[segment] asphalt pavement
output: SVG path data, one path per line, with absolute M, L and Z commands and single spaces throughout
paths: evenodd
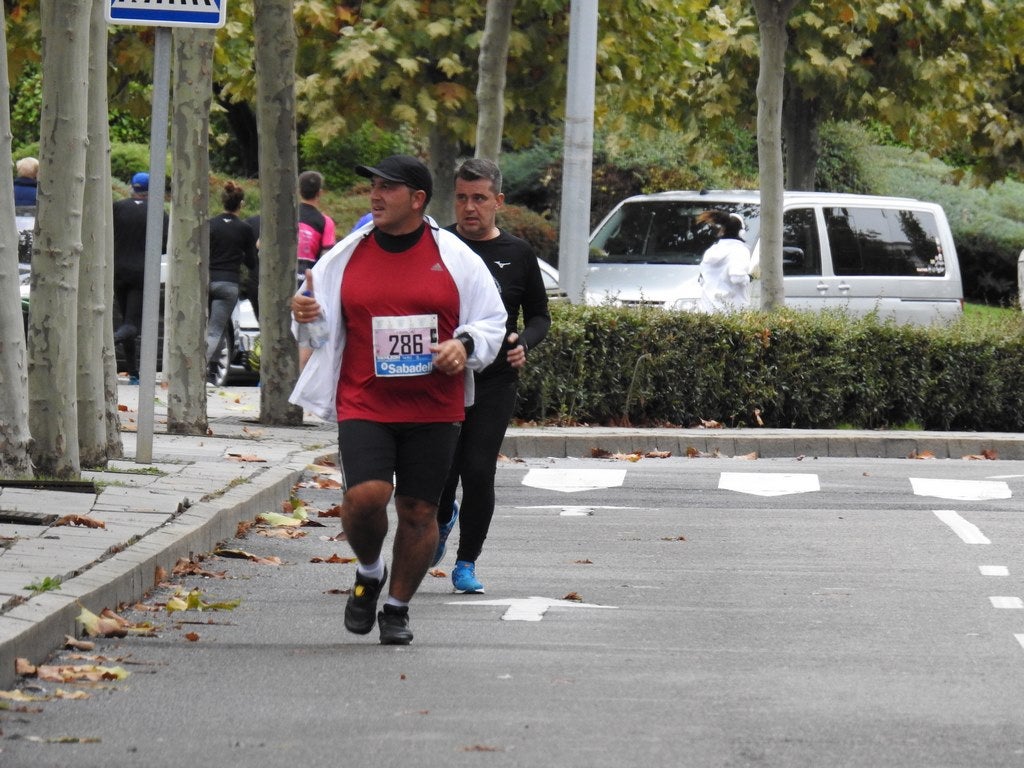
M 151 465 L 135 463 L 138 386 L 119 386 L 125 458 L 111 463 L 105 470 L 84 472 L 85 483 L 46 488 L 0 484 L 0 690 L 16 684 L 15 659 L 41 663 L 64 642 L 65 636 L 81 634 L 76 620 L 83 605 L 113 607 L 138 600 L 153 587 L 158 567 L 169 571 L 179 558 L 209 552 L 234 535 L 238 523 L 279 508 L 310 463 L 336 457 L 336 427 L 307 414 L 301 427 L 265 426 L 259 422 L 260 390 L 256 387 L 208 388 L 209 434 L 199 437 L 166 434 L 166 405 L 157 394 Z M 1024 435 L 1013 433 L 919 432 L 895 431 L 744 429 L 657 429 L 512 426 L 502 450 L 509 458 L 582 457 L 662 451 L 677 456 L 774 458 L 805 457 L 960 458 L 966 456 L 1024 460 Z

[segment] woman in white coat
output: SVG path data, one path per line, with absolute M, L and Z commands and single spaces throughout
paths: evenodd
M 709 210 L 700 214 L 697 219 L 698 223 L 711 225 L 717 229 L 717 240 L 702 256 L 700 281 L 702 290 L 699 308 L 704 312 L 725 312 L 745 309 L 750 307 L 751 254 L 741 237 L 744 226 L 742 217 L 719 210 Z

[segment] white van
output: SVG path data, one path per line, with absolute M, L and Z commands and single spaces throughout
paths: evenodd
M 801 309 L 841 308 L 859 316 L 877 311 L 880 318 L 923 325 L 951 322 L 962 315 L 962 285 L 955 247 L 945 214 L 939 205 L 912 199 L 812 192 L 786 192 L 784 198 L 783 269 L 786 306 Z M 757 262 L 759 255 L 760 197 L 757 191 L 676 191 L 631 197 L 619 203 L 596 228 L 590 238 L 589 264 L 584 286 L 586 302 L 592 304 L 650 305 L 695 312 L 700 294 L 699 276 L 702 254 L 715 240 L 711 226 L 696 223 L 699 213 L 713 208 L 741 215 L 745 223 L 744 239 Z M 760 280 L 752 285 L 753 307 L 759 306 Z

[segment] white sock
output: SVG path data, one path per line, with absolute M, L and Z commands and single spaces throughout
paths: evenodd
M 385 605 L 389 605 L 397 607 L 408 607 L 409 604 L 408 601 L 402 601 L 389 595 L 385 601 Z
M 364 564 L 360 562 L 357 566 L 357 571 L 365 576 L 378 580 L 382 578 L 384 574 L 384 562 L 382 557 L 379 557 L 374 563 L 368 564 Z

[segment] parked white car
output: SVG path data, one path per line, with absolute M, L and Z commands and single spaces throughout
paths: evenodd
M 950 228 L 941 205 L 912 199 L 811 192 L 784 193 L 783 258 L 785 305 L 800 309 L 842 308 L 858 316 L 875 312 L 882 318 L 923 325 L 948 322 L 962 315 L 963 293 L 959 266 Z M 585 291 L 587 303 L 644 304 L 685 311 L 697 311 L 701 257 L 716 239 L 712 227 L 697 222 L 698 214 L 713 208 L 740 215 L 746 224 L 745 240 L 755 261 L 759 261 L 760 197 L 757 191 L 675 191 L 631 197 L 618 204 L 592 233 Z M 754 307 L 758 304 L 760 282 L 755 280 L 752 289 Z

